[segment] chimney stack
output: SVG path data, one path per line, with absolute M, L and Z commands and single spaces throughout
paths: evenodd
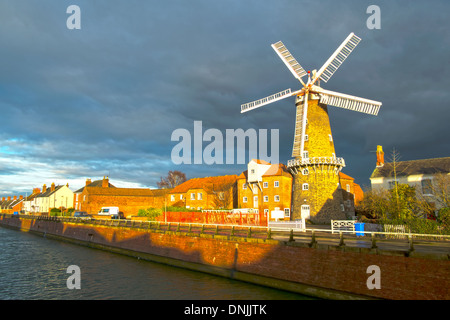
M 380 144 L 379 146 L 378 144 L 376 153 L 377 157 L 377 160 L 376 167 L 383 167 L 384 165 L 384 153 Z
M 54 181 L 51 185 L 51 190 L 52 192 L 55 191 L 55 185 Z
M 102 183 L 102 188 L 108 188 L 109 186 L 109 179 L 107 176 L 103 178 Z
M 8 196 L 7 201 L 11 201 L 11 196 Z
M 19 200 L 23 200 L 24 196 L 23 198 L 23 195 L 20 195 L 19 198 Z
M 13 199 L 15 202 L 17 200 L 17 196 L 14 196 Z
M 47 189 L 46 184 L 44 184 L 42 189 L 42 193 L 45 193 Z
M 91 179 L 86 179 L 86 183 L 85 186 L 89 186 L 87 185 L 91 184 Z

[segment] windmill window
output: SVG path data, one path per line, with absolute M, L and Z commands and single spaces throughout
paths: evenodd
M 308 175 L 309 174 L 309 170 L 307 169 L 303 169 L 302 172 L 303 175 Z
M 303 158 L 307 159 L 308 157 L 309 159 L 309 152 L 307 151 L 303 151 Z
M 432 187 L 432 183 L 431 179 L 425 179 L 421 181 L 422 193 L 425 195 L 432 195 L 433 193 Z
M 308 135 L 305 135 L 304 137 L 304 141 L 308 141 Z
M 332 136 L 331 134 L 327 135 L 329 136 L 329 140 L 330 142 L 333 141 Z
M 302 186 L 302 190 L 309 190 L 309 184 L 308 183 L 304 183 Z

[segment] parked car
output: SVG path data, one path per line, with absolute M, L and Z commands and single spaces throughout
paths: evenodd
M 87 213 L 88 212 L 82 211 L 75 211 L 73 215 L 74 218 L 91 219 L 92 219 L 92 216 Z

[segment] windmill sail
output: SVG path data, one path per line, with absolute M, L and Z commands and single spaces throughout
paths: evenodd
M 287 49 L 281 41 L 271 45 L 272 47 L 294 76 L 296 78 L 303 83 L 301 79 L 301 78 L 307 74 L 305 70 L 303 68 L 296 60 L 292 55 Z
M 292 157 L 302 157 L 303 155 L 305 134 L 307 114 L 307 106 L 308 108 L 307 100 L 308 98 L 306 94 L 304 97 L 304 104 L 298 104 L 296 108 L 296 120 L 294 138 Z
M 280 92 L 261 99 L 241 105 L 241 113 L 243 113 L 260 107 L 279 100 L 292 96 L 291 89 L 287 89 L 285 90 Z
M 377 115 L 382 104 L 381 102 L 371 100 L 344 94 L 322 89 L 317 91 L 319 91 L 321 97 L 320 99 L 320 103 L 355 111 L 369 114 L 373 115 Z
M 351 33 L 338 48 L 333 54 L 325 63 L 319 71 L 318 71 L 315 79 L 313 79 L 313 83 L 319 78 L 326 83 L 328 81 L 359 43 L 362 40 L 353 33 Z

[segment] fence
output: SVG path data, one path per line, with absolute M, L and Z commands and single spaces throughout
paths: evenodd
M 357 220 L 331 220 L 331 229 L 333 234 L 340 231 L 350 231 L 354 232 L 355 230 L 355 222 L 356 224 Z
M 306 230 L 305 219 L 300 219 L 302 220 L 288 221 L 269 221 L 268 224 L 268 228 L 275 229 L 275 230 L 279 229 L 286 230 L 291 230 L 289 229 L 305 231 Z
M 230 210 L 204 210 L 201 212 L 165 212 L 158 221 L 164 222 L 196 223 L 207 224 L 239 225 L 254 226 L 267 226 L 267 217 L 262 214 L 254 212 L 234 212 Z
M 120 219 L 102 220 L 67 217 L 56 217 L 24 215 L 0 214 L 0 222 L 6 218 L 15 218 L 30 219 L 88 224 L 112 227 L 125 227 L 146 229 L 158 232 L 180 232 L 188 234 L 204 234 L 263 239 L 273 239 L 292 242 L 294 241 L 306 243 L 309 247 L 313 247 L 319 243 L 335 245 L 340 247 L 347 246 L 354 246 L 374 249 L 384 245 L 389 249 L 396 248 L 410 252 L 416 250 L 415 245 L 428 246 L 427 250 L 450 251 L 450 235 L 422 234 L 386 232 L 362 231 L 357 231 L 357 233 L 364 233 L 364 237 L 356 238 L 355 231 L 338 230 L 339 236 L 334 235 L 332 230 L 320 229 L 289 228 L 289 224 L 284 223 L 285 228 L 280 228 L 277 226 L 271 227 L 236 225 L 212 224 L 169 222 L 141 221 Z M 291 221 L 294 223 L 302 223 L 302 227 L 304 226 L 303 222 Z M 393 237 L 402 237 L 401 239 Z M 401 240 L 406 238 L 407 241 Z

